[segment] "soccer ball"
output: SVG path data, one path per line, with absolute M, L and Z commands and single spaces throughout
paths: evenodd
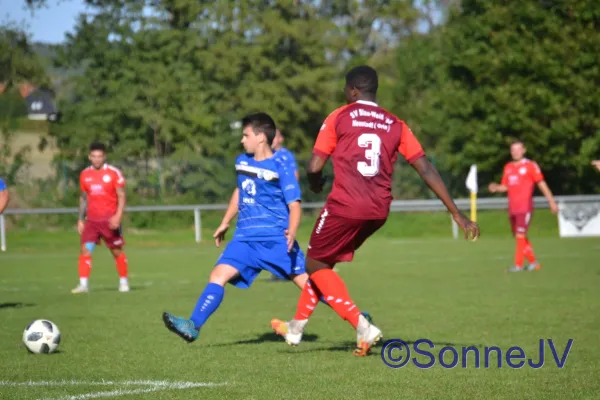
M 46 354 L 55 352 L 60 344 L 61 334 L 57 326 L 52 322 L 48 320 L 35 320 L 27 326 L 23 333 L 23 342 L 29 352 L 37 354 Z

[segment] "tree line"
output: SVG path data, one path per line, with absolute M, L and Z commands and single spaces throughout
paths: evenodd
M 86 164 L 86 148 L 93 139 L 104 141 L 109 146 L 112 160 L 126 170 L 139 194 L 150 189 L 165 201 L 223 202 L 230 192 L 234 174 L 232 164 L 235 154 L 241 151 L 239 130 L 233 125 L 243 114 L 260 110 L 270 112 L 286 136 L 286 146 L 296 153 L 302 164 L 327 113 L 343 103 L 343 72 L 355 65 L 367 63 L 380 72 L 380 104 L 406 121 L 420 139 L 457 197 L 465 196 L 464 180 L 470 164 L 478 164 L 482 182 L 499 179 L 504 163 L 509 160 L 508 144 L 513 137 L 525 140 L 529 156 L 540 163 L 552 190 L 558 194 L 599 193 L 598 177 L 589 162 L 600 155 L 600 10 L 593 0 L 452 1 L 374 0 L 270 0 L 84 0 L 90 11 L 79 16 L 74 32 L 57 49 L 52 68 L 77 72 L 64 77 L 58 96 L 62 116 L 60 122 L 51 125 L 48 133 L 56 142 L 60 152 L 56 161 L 75 190 L 79 168 Z M 431 196 L 405 162 L 399 161 L 394 192 L 397 199 Z M 39 72 L 36 56 L 22 51 L 21 60 L 29 61 L 29 77 L 47 82 L 47 73 Z M 0 64 L 3 81 L 16 82 L 25 76 L 5 59 Z M 33 9 L 45 5 L 43 0 L 26 0 Z M 305 191 L 309 201 L 319 199 Z M 10 26 L 3 31 L 15 33 Z

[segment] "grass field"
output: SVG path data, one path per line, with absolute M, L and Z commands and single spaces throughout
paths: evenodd
M 160 318 L 163 310 L 188 316 L 220 250 L 209 244 L 194 245 L 191 231 L 129 234 L 127 252 L 130 264 L 132 292 L 118 293 L 116 272 L 105 248 L 95 250 L 90 294 L 74 296 L 69 291 L 77 282 L 76 254 L 77 236 L 71 232 L 16 232 L 9 234 L 9 252 L 0 255 L 0 399 L 85 399 L 113 397 L 131 399 L 556 399 L 596 399 L 600 397 L 600 343 L 600 241 L 596 239 L 560 239 L 550 231 L 556 228 L 542 217 L 532 231 L 532 240 L 543 266 L 542 271 L 509 275 L 503 271 L 512 264 L 513 242 L 504 230 L 506 221 L 498 222 L 497 234 L 485 236 L 486 223 L 482 221 L 483 237 L 475 243 L 451 240 L 449 220 L 445 217 L 444 237 L 395 238 L 395 222 L 361 249 L 353 263 L 340 265 L 340 272 L 359 307 L 370 312 L 387 339 L 400 338 L 410 343 L 425 337 L 435 343 L 434 355 L 444 346 L 467 347 L 498 346 L 504 353 L 512 346 L 520 346 L 533 361 L 539 361 L 539 339 L 553 339 L 560 359 L 568 339 L 574 340 L 564 368 L 558 368 L 548 345 L 545 349 L 545 365 L 540 369 L 508 367 L 505 357 L 499 370 L 494 352 L 488 368 L 475 368 L 474 356 L 467 358 L 467 368 L 444 369 L 438 362 L 430 369 L 418 369 L 413 363 L 394 370 L 382 363 L 379 345 L 369 358 L 352 357 L 355 335 L 350 326 L 322 304 L 315 312 L 300 346 L 292 348 L 270 332 L 269 320 L 292 317 L 299 291 L 290 283 L 271 283 L 264 273 L 250 290 L 243 291 L 228 286 L 222 306 L 210 319 L 197 342 L 189 345 L 165 329 Z M 64 333 L 58 354 L 30 356 L 21 343 L 22 331 L 32 319 L 51 319 Z M 415 236 L 430 229 L 424 221 L 413 222 Z M 304 230 L 300 242 L 305 249 L 307 236 Z M 416 357 L 422 363 L 429 361 L 425 356 Z

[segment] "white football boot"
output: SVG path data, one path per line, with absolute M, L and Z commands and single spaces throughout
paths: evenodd
M 369 352 L 372 347 L 376 345 L 379 340 L 383 337 L 381 330 L 374 325 L 369 323 L 366 318 L 362 315 L 360 315 L 358 324 L 357 329 L 357 344 L 356 349 L 352 352 L 356 356 L 366 356 Z

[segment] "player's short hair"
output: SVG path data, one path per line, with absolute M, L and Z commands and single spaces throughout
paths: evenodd
M 512 139 L 510 142 L 510 146 L 514 145 L 515 144 L 521 144 L 524 148 L 525 144 L 523 141 L 524 140 L 518 139 Z
M 346 75 L 346 84 L 353 87 L 357 89 L 362 93 L 370 94 L 375 95 L 378 89 L 378 77 L 377 72 L 373 68 L 366 65 L 361 65 L 363 66 L 358 66 L 350 70 Z
M 268 144 L 271 145 L 275 137 L 277 128 L 275 123 L 271 116 L 263 112 L 258 113 L 250 114 L 242 118 L 242 129 L 251 126 L 255 134 L 264 133 L 267 139 Z
M 106 153 L 106 146 L 102 143 L 98 142 L 94 142 L 90 145 L 89 150 L 90 152 L 95 151 L 101 151 L 105 153 Z

